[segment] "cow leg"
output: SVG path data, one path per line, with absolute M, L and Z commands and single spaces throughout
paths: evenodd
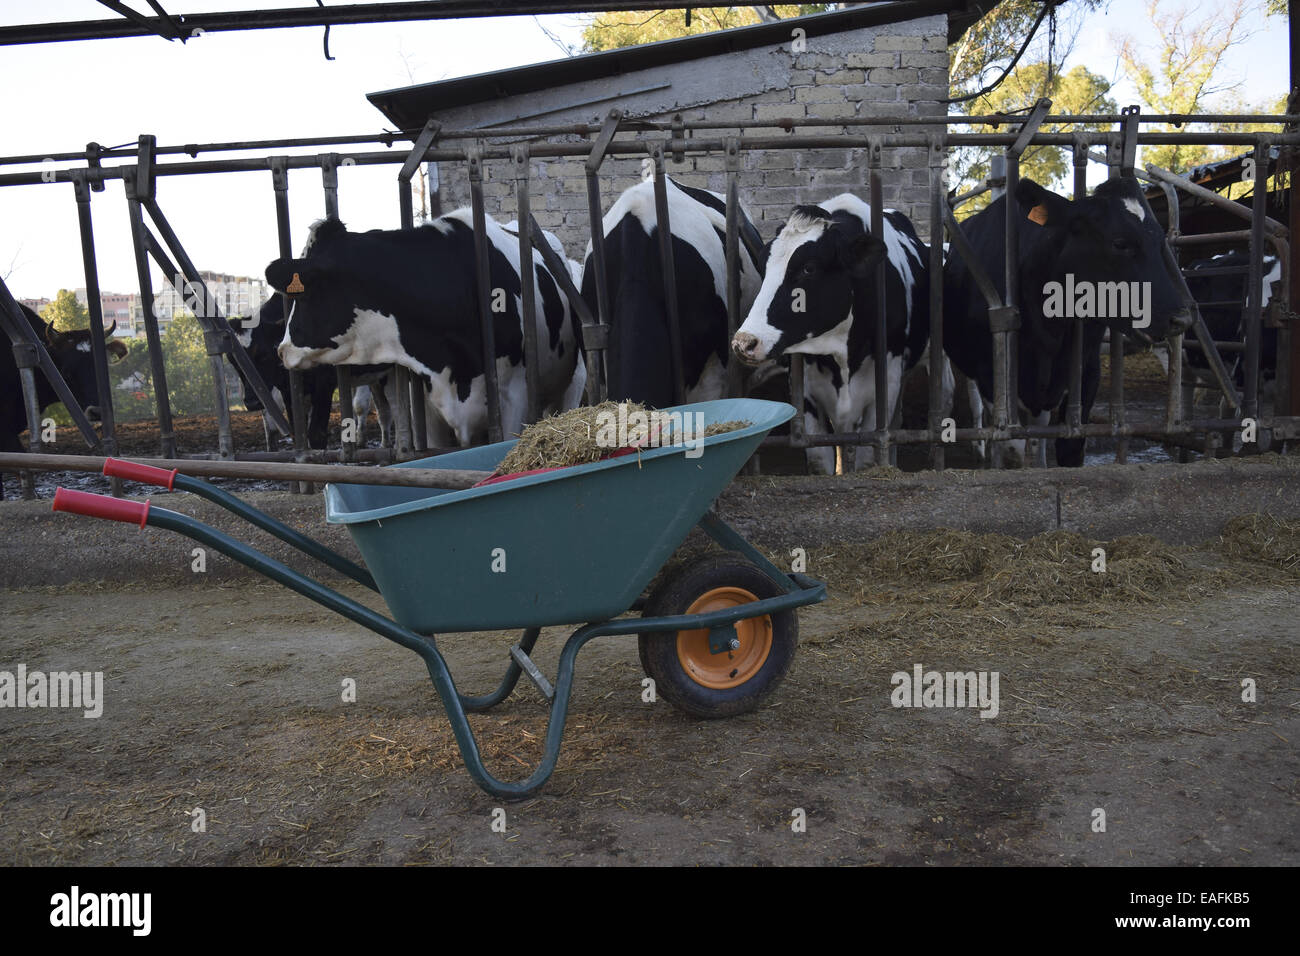
M 1035 438 L 1028 441 L 1029 456 L 1027 460 L 1034 467 L 1046 467 L 1047 463 L 1046 455 L 1047 447 L 1047 439 Z M 1051 411 L 1045 411 L 1035 416 L 1026 415 L 1026 419 L 1037 425 L 1049 425 L 1051 420 Z
M 524 365 L 511 366 L 508 361 L 498 361 L 498 370 L 501 400 L 500 404 L 502 431 L 503 438 L 508 440 L 520 434 L 527 416 L 527 389 Z
M 835 474 L 836 464 L 836 448 L 832 446 L 819 446 L 806 449 L 807 460 L 810 474 L 829 475 Z M 805 403 L 805 433 L 810 435 L 829 431 L 828 426 L 811 407 L 809 403 Z
M 1084 425 L 1089 423 L 1092 409 L 1098 391 L 1100 378 L 1100 354 L 1098 349 L 1085 350 L 1081 387 L 1081 420 Z M 1056 441 L 1056 454 L 1058 466 L 1069 467 L 1081 467 L 1084 463 L 1086 438 L 1067 439 L 1063 438 Z
M 566 411 L 580 406 L 583 402 L 587 379 L 587 370 L 585 361 L 582 355 L 578 353 L 573 375 L 563 394 L 561 401 L 561 407 L 556 411 Z
M 981 395 L 976 381 L 965 377 L 964 386 L 967 402 L 971 412 L 972 423 L 975 428 L 980 429 L 984 428 L 987 421 L 991 420 L 991 404 L 986 405 Z M 982 439 L 975 439 L 971 444 L 977 466 L 985 466 L 988 462 L 986 442 Z
M 380 432 L 380 442 L 382 447 L 391 447 L 393 434 L 392 423 L 392 408 L 389 397 L 389 379 L 396 376 L 386 376 L 372 388 L 371 394 L 375 407 L 377 420 Z

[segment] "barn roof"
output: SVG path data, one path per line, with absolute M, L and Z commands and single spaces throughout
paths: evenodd
M 578 82 L 607 79 L 638 71 L 719 55 L 788 43 L 792 24 L 804 29 L 809 38 L 943 14 L 949 15 L 949 43 L 960 37 L 984 13 L 970 0 L 901 0 L 897 2 L 879 3 L 635 46 L 368 94 L 368 98 L 397 129 L 413 133 L 419 130 L 430 116 L 447 109 L 523 95 Z

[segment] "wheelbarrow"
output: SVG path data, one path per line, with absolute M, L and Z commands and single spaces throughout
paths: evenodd
M 772 429 L 796 413 L 789 404 L 733 398 L 676 407 L 660 414 L 686 413 L 704 424 L 744 419 L 750 426 L 704 438 L 700 445 L 672 445 L 460 490 L 387 485 L 329 484 L 325 490 L 327 523 L 346 525 L 364 560 L 365 568 L 204 481 L 147 465 L 109 459 L 104 474 L 201 495 L 383 596 L 393 618 L 385 617 L 194 518 L 144 503 L 58 488 L 53 510 L 165 528 L 200 542 L 419 655 L 428 669 L 472 779 L 489 794 L 511 800 L 533 795 L 547 782 L 558 760 L 578 652 L 595 637 L 638 634 L 640 659 L 658 694 L 681 710 L 701 718 L 728 717 L 755 709 L 782 681 L 797 647 L 797 608 L 825 600 L 826 585 L 805 575 L 783 573 L 710 510 L 713 502 Z M 500 781 L 486 770 L 465 714 L 489 709 L 507 698 L 525 673 L 551 704 L 542 762 L 526 780 Z M 436 643 L 436 634 L 524 628 L 497 690 L 478 696 L 461 694 Z M 493 470 L 515 442 L 508 441 L 399 464 L 392 468 Z M 579 625 L 563 646 L 553 686 L 529 657 L 543 626 Z M 695 525 L 720 546 L 659 573 Z M 644 602 L 639 598 L 657 575 L 659 579 Z M 638 609 L 641 617 L 619 617 Z

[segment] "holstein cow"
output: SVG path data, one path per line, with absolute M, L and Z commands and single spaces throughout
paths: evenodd
M 284 336 L 285 324 L 281 297 L 275 294 L 262 305 L 255 325 L 240 317 L 230 318 L 229 323 L 268 388 L 278 393 L 291 423 L 293 414 L 289 372 L 280 361 L 277 349 Z M 334 367 L 324 366 L 303 371 L 303 391 L 308 403 L 307 436 L 309 448 L 324 449 L 327 445 L 334 390 L 338 384 Z M 382 440 L 386 441 L 388 433 L 388 405 L 382 385 L 386 377 L 386 369 L 365 367 L 354 370 L 354 416 L 360 425 L 366 420 L 372 396 L 376 405 Z M 250 411 L 264 410 L 260 399 L 250 386 L 241 369 L 236 365 L 244 390 L 245 407 Z M 359 426 L 357 435 L 360 442 L 362 431 Z M 369 385 L 379 385 L 372 393 Z
M 53 361 L 81 407 L 92 421 L 99 419 L 98 397 L 89 329 L 69 332 L 57 331 L 26 306 L 20 307 L 31 328 L 43 342 Z M 0 332 L 0 452 L 20 452 L 25 450 L 19 436 L 28 426 L 19 372 L 8 339 Z M 37 391 L 37 400 L 41 410 L 60 400 L 42 372 L 38 368 L 34 375 Z M 110 338 L 115 324 L 105 332 L 108 356 L 119 360 L 127 354 L 126 346 L 121 342 Z M 0 498 L 3 498 L 3 485 L 0 483 Z
M 1194 261 L 1189 264 L 1186 280 L 1214 341 L 1224 342 L 1246 342 L 1245 309 L 1248 274 L 1244 270 L 1250 262 L 1248 253 L 1237 251 Z M 1276 373 L 1277 349 L 1277 329 L 1265 325 L 1261 331 L 1260 383 L 1271 377 Z M 1272 297 L 1274 283 L 1280 281 L 1282 274 L 1281 264 L 1277 256 L 1265 255 L 1262 262 L 1260 307 L 1266 309 Z M 1186 360 L 1189 371 L 1199 372 L 1197 379 L 1212 381 L 1208 372 L 1209 364 L 1200 348 L 1186 348 Z M 1244 352 L 1238 351 L 1227 356 L 1226 364 L 1239 388 L 1244 382 Z M 1241 273 L 1221 275 L 1205 275 L 1197 273 L 1225 267 L 1243 268 Z
M 1087 424 L 1100 379 L 1100 348 L 1106 328 L 1150 342 L 1186 326 L 1190 319 L 1162 262 L 1163 230 L 1144 208 L 1136 180 L 1120 176 L 1103 182 L 1090 196 L 1070 201 L 1025 178 L 1019 181 L 1012 203 L 1021 220 L 1017 231 L 1020 322 L 1018 356 L 1018 397 L 1022 409 L 1038 424 L 1047 424 L 1053 409 L 1064 415 L 1068 394 L 1072 326 L 1083 321 L 1082 420 Z M 945 267 L 944 348 L 955 367 L 975 382 L 985 403 L 994 398 L 993 343 L 987 303 L 962 255 L 954 246 Z M 962 225 L 984 272 L 1005 297 L 1005 221 L 1008 197 L 1003 195 Z M 1084 439 L 1058 439 L 1055 444 L 1057 465 L 1081 466 L 1084 458 Z
M 893 417 L 903 374 L 918 362 L 929 338 L 928 252 L 907 216 L 896 210 L 883 211 L 883 237 L 870 233 L 870 206 L 848 192 L 816 206 L 797 206 L 770 247 L 762 289 L 733 341 L 733 351 L 748 365 L 784 354 L 805 354 L 805 418 L 809 432 L 850 432 L 875 423 L 876 264 L 885 259 L 888 417 Z M 809 462 L 824 473 L 834 473 L 834 448 L 809 449 Z M 859 448 L 854 463 L 859 467 L 872 457 L 872 449 Z
M 607 359 L 609 399 L 638 401 L 657 408 L 674 405 L 669 327 L 653 183 L 645 180 L 623 192 L 604 217 L 606 281 L 612 311 Z M 683 380 L 686 403 L 715 399 L 725 395 L 727 352 L 726 198 L 716 193 L 679 184 L 669 179 L 666 185 L 681 339 Z M 739 311 L 744 316 L 760 287 L 762 268 L 742 240 L 739 255 L 740 283 Z M 598 302 L 590 241 L 582 268 L 582 296 L 594 313 Z M 755 248 L 761 248 L 761 238 L 742 209 L 739 227 Z
M 292 306 L 278 352 L 287 369 L 305 369 L 324 364 L 375 365 L 400 364 L 421 376 L 425 384 L 429 444 L 448 445 L 453 434 L 462 446 L 486 439 L 488 423 L 471 211 L 462 208 L 412 230 L 350 232 L 335 218 L 316 223 L 302 258 L 276 260 L 267 267 L 268 283 L 291 296 Z M 490 219 L 486 222 L 496 357 L 503 430 L 507 436 L 518 432 L 527 412 L 517 239 Z M 534 262 L 535 316 L 539 354 L 538 378 L 544 411 L 574 407 L 585 385 L 585 366 L 578 358 L 576 322 L 552 275 L 538 256 Z

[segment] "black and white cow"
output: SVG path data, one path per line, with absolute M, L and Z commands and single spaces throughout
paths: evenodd
M 274 295 L 261 306 L 255 323 L 240 317 L 230 318 L 229 323 L 268 388 L 277 393 L 291 423 L 293 414 L 289 372 L 280 361 L 277 349 L 284 336 L 285 323 L 281 296 Z M 307 438 L 310 449 L 323 449 L 327 447 L 330 418 L 337 376 L 333 367 L 324 366 L 303 371 L 303 390 L 308 402 Z M 354 369 L 354 418 L 364 424 L 373 398 L 381 430 L 381 439 L 386 441 L 388 433 L 388 407 L 383 386 L 388 371 L 378 368 Z M 236 369 L 243 384 L 245 407 L 250 411 L 264 411 L 263 404 L 237 364 Z
M 669 327 L 653 183 L 645 180 L 623 192 L 604 217 L 606 280 L 611 306 L 609 348 L 606 356 L 609 399 L 638 401 L 657 408 L 674 405 Z M 679 320 L 685 400 L 690 403 L 724 397 L 728 351 L 727 333 L 726 210 L 725 196 L 667 180 L 667 194 Z M 745 314 L 758 291 L 763 268 L 746 246 L 761 248 L 761 239 L 742 208 L 739 228 L 750 235 L 740 246 L 740 315 Z M 590 241 L 582 268 L 582 296 L 594 313 L 597 302 Z
M 797 206 L 769 249 L 766 274 L 757 298 L 733 341 L 733 351 L 749 365 L 785 354 L 805 354 L 805 418 L 809 432 L 852 432 L 875 424 L 875 348 L 877 305 L 876 264 L 885 259 L 888 417 L 892 419 L 904 373 L 919 361 L 929 338 L 928 248 L 918 237 L 910 220 L 898 210 L 883 211 L 883 237 L 870 233 L 870 205 L 847 192 L 816 206 Z M 824 447 L 809 450 L 809 462 L 826 474 L 834 471 L 834 448 Z M 871 459 L 872 449 L 861 448 L 855 456 L 856 467 Z
M 1047 424 L 1054 409 L 1064 415 L 1068 391 L 1072 328 L 1077 320 L 1083 323 L 1082 420 L 1087 423 L 1099 384 L 1101 343 L 1107 327 L 1149 343 L 1185 326 L 1191 320 L 1162 262 L 1163 230 L 1144 208 L 1136 180 L 1118 176 L 1100 184 L 1092 194 L 1074 201 L 1061 197 L 1029 179 L 1021 179 L 1010 202 L 1021 220 L 1017 231 L 1020 325 L 1018 352 L 1018 397 L 1022 410 L 1038 424 Z M 952 363 L 976 384 L 985 403 L 994 396 L 993 343 L 987 303 L 961 253 L 954 246 L 945 267 L 944 348 Z M 962 224 L 983 271 L 1005 297 L 1005 219 L 1009 196 L 1002 196 Z M 1056 458 L 1058 465 L 1081 466 L 1084 454 L 1084 439 L 1057 439 Z
M 291 296 L 292 306 L 278 353 L 287 369 L 306 369 L 321 365 L 403 365 L 425 382 L 429 444 L 447 446 L 453 436 L 464 446 L 486 438 L 488 425 L 471 211 L 462 208 L 411 230 L 350 232 L 333 218 L 316 223 L 302 258 L 276 260 L 267 267 L 268 283 Z M 527 412 L 521 312 L 518 240 L 488 218 L 489 270 L 503 430 L 507 436 L 518 432 Z M 536 315 L 531 318 L 538 330 L 540 391 L 544 412 L 577 405 L 585 384 L 585 365 L 579 361 L 576 322 L 552 275 L 538 256 L 534 263 Z
M 61 333 L 45 322 L 31 309 L 20 305 L 20 309 L 34 332 L 40 338 L 80 406 L 92 421 L 99 419 L 97 386 L 91 348 L 89 329 Z M 26 413 L 19 373 L 8 338 L 0 332 L 0 452 L 20 452 L 25 450 L 19 436 L 27 427 Z M 60 401 L 53 387 L 38 369 L 35 376 L 38 403 L 41 409 Z M 106 345 L 110 359 L 121 360 L 127 353 L 126 346 L 120 341 L 109 338 L 116 324 L 106 332 Z M 0 499 L 4 489 L 0 484 Z
M 1245 310 L 1249 257 L 1248 252 L 1234 251 L 1194 261 L 1187 266 L 1186 280 L 1214 341 L 1245 343 Z M 1261 384 L 1275 375 L 1277 359 L 1277 329 L 1265 325 L 1261 330 L 1260 379 Z M 1274 284 L 1280 281 L 1282 274 L 1281 261 L 1275 256 L 1265 255 L 1262 262 L 1261 307 L 1266 309 L 1273 296 Z M 1200 348 L 1186 348 L 1185 355 L 1188 371 L 1200 379 L 1209 381 L 1209 363 Z M 1244 352 L 1236 352 L 1226 356 L 1226 364 L 1239 388 L 1244 383 Z M 1227 267 L 1241 269 L 1239 273 L 1205 275 L 1201 273 Z

